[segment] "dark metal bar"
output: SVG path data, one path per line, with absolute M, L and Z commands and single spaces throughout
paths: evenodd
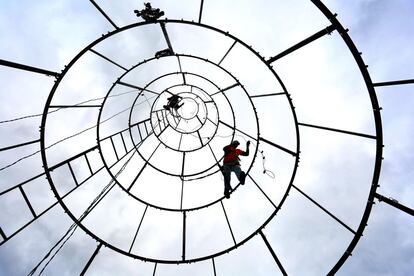
M 118 27 L 110 18 L 100 7 L 94 0 L 90 0 L 90 1 L 101 14 L 108 20 L 115 29 L 119 29 Z
M 76 185 L 77 186 L 79 186 L 79 184 L 77 180 L 72 167 L 69 161 L 68 163 L 67 163 L 71 174 Z
M 315 128 L 320 129 L 337 132 L 342 133 L 359 136 L 372 139 L 376 139 L 376 136 L 372 135 L 365 134 L 361 133 L 359 133 L 348 131 L 332 128 L 325 127 L 321 126 L 314 125 L 302 123 L 298 123 L 298 125 Z
M 93 171 L 91 165 L 87 156 L 88 155 L 84 155 L 85 157 L 86 162 L 88 167 L 91 174 L 93 174 Z
M 216 273 L 215 263 L 214 258 L 210 258 L 212 259 L 213 268 L 214 276 L 218 275 Z
M 382 201 L 404 212 L 413 216 L 414 216 L 414 210 L 404 205 L 400 204 L 397 200 L 383 196 L 383 195 L 376 193 L 375 192 L 375 196 L 380 202 Z
M 254 95 L 248 97 L 252 98 L 263 97 L 273 96 L 282 95 L 286 95 L 286 92 L 279 92 L 279 93 L 264 94 L 258 95 Z
M 99 243 L 97 247 L 91 257 L 88 261 L 84 268 L 80 274 L 81 276 L 85 275 L 85 274 L 88 269 L 90 265 L 91 264 L 98 253 L 101 247 L 102 247 L 102 243 L 103 242 Z
M 160 94 L 156 92 L 148 89 L 145 89 L 141 87 L 127 83 L 121 81 L 117 81 L 118 84 L 132 88 L 143 91 L 149 92 L 154 94 L 158 95 Z
M 124 70 L 124 71 L 128 71 L 128 69 L 127 69 L 114 61 L 100 53 L 92 49 L 90 49 L 90 51 L 102 58 L 118 67 Z
M 185 160 L 186 152 L 181 152 L 183 153 L 182 164 L 181 177 L 185 176 L 184 175 L 185 165 Z
M 273 249 L 265 236 L 261 230 L 259 232 L 268 249 L 273 257 L 275 261 L 283 275 L 287 276 L 288 275 L 282 265 L 280 261 L 277 257 Z
M 235 245 L 237 244 L 235 238 L 230 224 L 228 219 L 227 214 L 226 212 L 222 201 L 220 201 L 225 217 L 230 231 L 232 237 Z
M 356 232 L 351 228 L 334 215 L 331 213 L 326 209 L 318 203 L 305 193 L 297 187 L 296 186 L 292 184 L 292 188 L 293 187 L 300 193 L 313 203 L 327 214 L 334 219 L 343 226 L 355 235 L 356 235 Z
M 181 134 L 178 147 L 178 150 L 180 150 L 182 140 L 183 134 Z
M 202 23 L 201 22 L 202 15 L 203 7 L 204 0 L 201 0 L 200 6 L 199 15 L 198 23 Z
M 166 125 L 165 118 L 167 116 L 164 116 L 164 111 L 162 112 L 162 116 L 164 127 Z
M 165 24 L 164 22 L 160 22 L 160 25 L 164 36 L 169 49 L 172 51 L 170 52 L 174 52 L 169 38 L 168 33 L 166 29 Z
M 165 130 L 171 125 L 167 124 L 167 126 L 165 126 L 159 134 L 159 135 L 156 136 L 159 137 L 160 137 Z
M 146 134 L 147 135 L 146 138 L 148 135 L 149 134 L 148 129 L 145 121 L 144 123 L 143 123 L 145 128 Z
M 157 118 L 159 127 L 160 127 L 160 132 L 162 130 L 161 125 L 161 120 L 159 116 L 158 112 L 155 113 Z
M 39 68 L 26 65 L 0 59 L 0 65 L 14 68 L 18 69 L 32 72 L 37 73 L 43 74 L 49 76 L 53 76 L 57 78 L 60 77 L 60 74 L 56 72 L 54 72 L 47 70 Z
M 183 205 L 183 201 L 184 185 L 184 179 L 185 178 L 181 177 L 182 184 L 181 189 L 181 193 L 180 204 L 180 208 L 181 210 Z
M 178 65 L 179 63 L 179 69 L 182 75 L 183 79 L 183 83 L 184 85 L 188 84 L 186 82 L 185 73 L 183 73 L 181 63 L 180 58 L 177 54 Z
M 155 263 L 153 272 L 153 276 L 155 276 L 157 265 L 157 263 Z
M 182 249 L 182 259 L 184 262 L 185 258 L 186 241 L 186 211 L 184 211 L 183 214 L 183 232 Z
M 197 132 L 201 145 L 204 146 L 201 136 L 198 130 Z
M 207 120 L 208 120 L 216 126 L 218 125 L 214 122 L 208 117 L 207 116 Z
M 230 86 L 220 90 L 212 94 L 209 95 L 212 96 L 213 96 L 219 93 L 224 92 L 237 86 L 241 84 L 240 83 L 236 83 Z
M 27 196 L 22 187 L 23 186 L 19 186 L 19 189 L 23 197 L 31 212 L 34 218 L 38 217 L 37 216 Z
M 281 146 L 274 143 L 268 140 L 261 137 L 259 137 L 259 140 L 263 141 L 275 147 L 292 155 L 292 156 L 296 156 L 297 154 L 294 152 Z
M 268 196 L 261 188 L 257 183 L 251 176 L 250 174 L 248 175 L 249 177 L 258 188 L 268 200 L 275 208 L 275 209 L 279 209 Z
M 0 148 L 0 152 L 3 151 L 9 150 L 12 149 L 19 147 L 25 146 L 27 145 L 36 143 L 40 141 L 40 139 L 38 139 L 31 141 L 27 142 L 14 145 L 2 148 Z
M 148 207 L 148 205 L 146 205 L 145 209 L 142 216 L 136 232 L 134 236 L 133 240 L 129 249 L 128 253 L 130 253 L 134 244 L 138 233 L 143 221 L 145 215 Z
M 111 135 L 110 139 L 112 146 L 114 150 L 115 155 L 117 159 L 117 161 L 119 161 L 119 157 L 114 143 L 113 138 Z
M 131 189 L 141 174 L 147 165 L 148 164 L 148 160 L 147 162 L 145 162 L 143 166 L 132 182 L 128 188 L 127 189 L 127 190 L 129 193 Z
M 203 124 L 198 115 L 197 113 L 196 117 L 200 123 L 201 124 Z
M 412 84 L 414 83 L 414 79 L 407 79 L 405 80 L 399 80 L 393 81 L 381 82 L 373 83 L 373 86 L 377 87 L 384 86 L 400 85 L 407 84 Z
M 67 108 L 99 108 L 102 106 L 100 105 L 50 105 L 50 108 L 60 108 L 58 109 Z
M 143 139 L 142 136 L 139 125 L 137 125 L 138 131 L 139 131 L 140 141 L 144 140 Z
M 265 62 L 269 64 L 293 52 L 310 43 L 324 36 L 324 35 L 329 34 L 336 29 L 334 26 L 335 25 L 331 25 L 327 27 L 314 34 L 300 42 L 275 56 Z
M 126 153 L 127 152 L 128 152 L 126 144 L 123 136 L 122 132 L 120 133 L 122 142 Z
M 237 42 L 236 40 L 235 40 L 225 54 L 222 58 L 217 65 L 220 65 L 229 53 L 233 48 Z
M 3 241 L 2 242 L 8 239 L 7 238 L 7 237 L 1 227 L 0 228 L 0 235 L 3 239 Z

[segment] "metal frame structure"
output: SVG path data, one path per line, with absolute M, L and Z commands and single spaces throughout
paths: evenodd
M 267 60 L 251 47 L 236 37 L 217 28 L 202 23 L 204 0 L 200 4 L 198 22 L 179 20 L 165 19 L 152 22 L 141 22 L 122 27 L 117 26 L 95 1 L 89 0 L 115 29 L 99 38 L 80 51 L 72 61 L 59 73 L 27 65 L 4 60 L 0 60 L 0 65 L 54 77 L 56 81 L 48 97 L 42 116 L 39 139 L 1 148 L 0 152 L 35 144 L 40 145 L 40 152 L 44 168 L 44 172 L 0 192 L 0 196 L 18 190 L 31 213 L 33 218 L 13 233 L 5 233 L 0 226 L 0 235 L 2 239 L 0 246 L 4 244 L 59 203 L 78 227 L 95 239 L 99 243 L 81 273 L 85 274 L 103 245 L 121 254 L 154 263 L 154 276 L 158 264 L 174 264 L 198 262 L 211 259 L 214 275 L 216 275 L 215 258 L 239 247 L 257 235 L 261 237 L 282 274 L 287 275 L 286 270 L 263 232 L 264 227 L 273 219 L 282 206 L 291 190 L 295 190 L 350 232 L 353 238 L 341 257 L 328 273 L 333 276 L 340 268 L 351 254 L 364 232 L 375 198 L 414 216 L 414 211 L 395 200 L 376 193 L 380 174 L 382 158 L 383 138 L 380 108 L 374 87 L 414 83 L 413 79 L 373 83 L 359 52 L 346 30 L 331 11 L 320 0 L 310 0 L 332 24 Z M 240 241 L 234 234 L 223 202 L 224 196 L 212 202 L 193 208 L 182 208 L 183 188 L 181 191 L 181 205 L 178 209 L 167 208 L 147 202 L 129 192 L 147 164 L 167 175 L 181 178 L 183 186 L 186 177 L 200 175 L 219 165 L 221 159 L 216 157 L 210 148 L 216 162 L 209 168 L 193 175 L 185 175 L 185 166 L 186 152 L 182 152 L 182 169 L 180 174 L 172 174 L 158 168 L 147 160 L 144 166 L 138 173 L 133 183 L 126 189 L 117 181 L 117 175 L 110 170 L 130 155 L 128 161 L 136 151 L 143 158 L 139 151 L 140 145 L 145 142 L 146 136 L 136 143 L 130 130 L 142 122 L 132 123 L 132 110 L 139 96 L 146 92 L 158 95 L 160 93 L 149 89 L 151 84 L 164 77 L 173 74 L 181 74 L 184 82 L 175 85 L 195 86 L 186 80 L 186 75 L 191 74 L 210 82 L 218 89 L 210 97 L 220 93 L 225 97 L 230 107 L 233 118 L 232 125 L 218 119 L 218 123 L 232 129 L 233 134 L 231 138 L 233 141 L 236 131 L 257 142 L 253 160 L 247 172 L 249 178 L 263 195 L 265 199 L 273 205 L 274 211 L 259 228 Z M 282 81 L 272 67 L 272 63 L 326 35 L 338 31 L 352 55 L 363 77 L 371 102 L 376 134 L 359 133 L 323 126 L 310 124 L 298 121 L 291 98 Z M 369 194 L 362 218 L 357 229 L 353 229 L 294 184 L 294 180 L 299 163 L 300 147 L 299 131 L 301 127 L 319 129 L 323 131 L 340 133 L 375 140 L 376 144 L 374 171 Z M 122 81 L 123 77 L 143 64 L 158 60 L 153 58 L 141 62 L 129 69 L 121 65 L 93 49 L 97 44 L 118 33 L 149 24 L 159 24 L 169 48 L 173 50 L 166 26 L 170 24 L 182 24 L 194 26 L 214 31 L 233 40 L 232 44 L 220 61 L 215 62 L 187 54 L 174 54 L 179 64 L 179 71 L 160 75 L 143 87 Z M 65 204 L 63 200 L 101 170 L 107 170 L 113 180 L 126 192 L 146 206 L 128 252 L 103 240 L 82 224 L 85 215 L 78 219 Z M 97 127 L 97 145 L 50 167 L 46 150 L 65 139 L 48 146 L 45 142 L 45 130 L 48 114 L 63 108 L 100 108 Z M 61 81 L 76 62 L 88 51 L 121 68 L 124 72 L 113 84 L 100 105 L 86 105 L 82 103 L 75 105 L 51 105 L 52 99 Z M 130 253 L 148 208 L 182 213 L 182 258 L 178 260 L 155 259 Z M 190 259 L 186 258 L 186 219 L 189 212 L 193 212 L 220 203 L 234 244 L 227 249 L 201 257 Z M 272 201 L 249 172 L 257 156 L 259 143 L 265 143 L 292 156 L 296 161 L 288 187 L 279 204 Z M 296 135 L 296 150 L 288 149 L 260 135 L 259 126 L 254 99 L 260 97 L 272 97 L 275 96 L 286 96 L 294 119 Z M 246 48 L 269 69 L 277 81 L 283 88 L 283 92 L 255 95 L 250 95 L 239 80 L 221 65 L 237 43 Z M 140 91 L 132 105 L 129 115 L 128 128 L 104 138 L 100 137 L 99 128 L 102 110 L 108 98 L 115 96 L 110 93 L 116 85 L 122 85 Z M 257 125 L 257 134 L 256 138 L 237 128 L 233 107 L 224 92 L 238 86 L 242 88 L 251 104 Z M 186 57 L 208 62 L 232 77 L 236 82 L 227 88 L 220 88 L 206 77 L 182 70 L 180 57 Z M 26 184 L 46 175 L 57 200 L 41 213 L 36 213 L 24 189 Z M 68 168 L 77 186 L 63 195 L 59 194 L 53 182 L 51 171 L 66 166 Z M 71 162 L 81 157 L 86 160 L 90 174 L 83 182 L 78 181 L 72 169 Z M 117 160 L 112 166 L 105 162 L 100 142 L 109 139 L 114 148 Z M 104 165 L 97 170 L 92 169 L 87 155 L 98 150 Z M 113 137 L 120 135 L 126 153 L 122 156 L 116 152 Z M 128 133 L 134 145 L 130 149 L 126 146 L 124 132 Z M 220 171 L 218 170 L 201 176 L 202 179 Z M 19 162 L 22 158 L 1 169 L 2 170 Z M 152 131 L 147 132 L 147 137 L 155 130 L 152 124 Z M 104 196 L 115 186 L 112 185 Z M 174 86 L 164 88 L 168 90 Z M 101 197 L 96 204 L 100 203 Z M 199 179 L 195 178 L 187 181 Z

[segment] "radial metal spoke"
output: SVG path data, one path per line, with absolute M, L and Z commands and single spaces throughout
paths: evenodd
M 37 140 L 34 140 L 18 144 L 2 148 L 0 148 L 0 152 L 3 151 L 5 151 L 16 148 L 28 145 L 40 142 L 40 139 L 35 139 Z
M 406 206 L 401 204 L 396 200 L 392 198 L 389 198 L 377 193 L 376 192 L 374 196 L 381 202 L 384 202 L 406 213 L 410 215 L 414 216 L 414 210 Z
M 259 137 L 259 141 L 260 140 L 275 147 L 292 155 L 293 156 L 297 156 L 297 153 L 294 152 L 277 144 L 270 141 L 262 137 Z
M 412 84 L 414 83 L 414 79 L 407 79 L 405 80 L 399 80 L 393 81 L 381 82 L 373 83 L 373 86 L 377 87 L 384 86 L 402 85 L 407 84 Z
M 215 262 L 213 257 L 212 259 L 212 263 L 214 275 L 214 276 L 218 275 L 216 273 Z
M 182 70 L 181 62 L 180 60 L 180 56 L 177 55 L 178 65 L 179 63 L 179 69 L 182 75 L 183 79 L 183 84 L 185 85 L 187 84 L 185 74 Z
M 222 201 L 220 201 L 222 207 L 227 223 L 228 226 L 233 240 L 235 245 L 237 245 L 237 243 L 234 236 L 230 223 L 228 219 L 228 217 Z
M 131 253 L 131 251 L 135 242 L 137 236 L 143 221 L 147 210 L 148 209 L 148 205 L 146 205 L 145 209 L 142 215 L 140 222 L 138 226 L 132 242 L 130 247 L 128 253 Z
M 117 161 L 119 161 L 119 156 L 116 149 L 113 139 L 112 135 L 110 138 L 111 144 L 113 148 Z
M 249 94 L 249 98 L 253 99 L 251 98 L 265 97 L 272 96 L 285 95 L 288 93 L 284 92 L 280 92 L 278 93 L 262 94 L 258 95 L 254 95 L 250 96 Z
M 314 34 L 300 42 L 275 56 L 266 61 L 269 64 L 293 52 L 310 43 L 322 37 L 327 34 L 329 34 L 336 29 L 333 25 L 331 25 Z
M 186 211 L 184 211 L 183 214 L 183 229 L 182 246 L 182 258 L 183 262 L 185 260 L 186 244 Z
M 201 0 L 199 14 L 198 23 L 201 23 L 201 21 L 203 9 L 204 0 Z
M 110 18 L 100 7 L 94 0 L 90 0 L 90 1 L 101 14 L 108 20 L 115 29 L 119 29 L 118 27 Z
M 24 199 L 32 214 L 34 218 L 37 218 L 37 216 L 27 196 L 23 188 L 21 187 L 23 186 L 19 186 L 19 189 Z
M 240 83 L 236 83 L 232 85 L 230 85 L 230 86 L 220 90 L 214 93 L 209 95 L 211 97 L 219 93 L 221 93 L 231 89 L 240 85 Z
M 183 134 L 181 133 L 178 147 L 178 150 L 180 150 L 182 140 Z
M 120 133 L 121 139 L 125 152 L 128 152 L 127 147 L 125 142 L 124 137 L 121 131 Z
M 170 49 L 173 54 L 174 52 L 174 51 L 169 38 L 168 33 L 166 29 L 165 24 L 164 22 L 161 22 L 160 25 L 165 39 L 169 49 Z
M 157 275 L 156 274 L 157 263 L 155 263 L 153 272 L 153 276 Z
M 0 235 L 3 239 L 4 240 L 8 239 L 7 238 L 7 237 L 1 227 L 0 228 Z
M 250 174 L 248 176 L 257 187 L 267 199 L 274 207 L 277 211 L 279 209 L 276 205 L 269 197 L 262 189 L 252 177 Z
M 89 49 L 91 52 L 102 58 L 107 61 L 124 70 L 124 71 L 128 71 L 128 69 L 123 66 L 122 66 L 116 62 L 100 53 L 92 49 Z
M 347 225 L 334 215 L 322 206 L 309 196 L 297 187 L 296 186 L 292 184 L 293 189 L 294 188 L 300 193 L 313 203 L 328 215 L 331 217 L 343 226 L 348 230 L 355 235 L 356 235 L 356 231 L 355 231 Z
M 77 187 L 78 185 L 79 187 L 79 184 L 76 178 L 75 174 L 71 165 L 69 161 L 67 164 L 70 171 L 72 177 Z
M 60 77 L 60 73 L 55 72 L 39 68 L 22 64 L 17 63 L 0 59 L 0 65 L 14 68 L 18 69 L 32 72 L 42 74 L 49 76 L 52 76 L 57 78 Z
M 102 246 L 102 244 L 104 243 L 100 242 L 92 255 L 88 261 L 84 268 L 80 274 L 80 275 L 84 276 L 89 267 L 91 263 L 92 263 L 99 251 Z
M 373 135 L 369 135 L 367 134 L 354 132 L 338 129 L 326 127 L 315 125 L 302 123 L 298 123 L 298 125 L 314 128 L 326 130 L 336 132 L 348 134 L 352 135 L 359 136 L 372 139 L 376 139 L 377 137 Z
M 229 53 L 233 48 L 237 42 L 236 40 L 235 40 L 227 51 L 217 65 L 220 65 L 227 56 Z
M 198 137 L 202 147 L 203 146 L 204 146 L 201 136 L 199 131 L 197 131 Z
M 285 270 L 279 259 L 278 260 L 277 256 L 274 251 L 267 239 L 266 237 L 260 229 L 259 233 L 261 236 L 267 247 L 275 261 L 283 275 L 288 275 Z

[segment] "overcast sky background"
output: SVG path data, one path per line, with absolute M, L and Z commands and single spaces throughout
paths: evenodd
M 271 64 L 291 95 L 299 122 L 314 124 L 375 135 L 372 110 L 363 80 L 353 59 L 336 31 Z M 0 59 L 16 62 L 59 72 L 87 45 L 113 28 L 89 1 L 1 1 L 0 6 Z M 300 162 L 294 184 L 352 228 L 357 230 L 366 204 L 375 158 L 375 140 L 300 127 Z M 323 1 L 345 26 L 362 55 L 374 82 L 414 78 L 414 46 L 414 2 L 407 0 L 356 0 L 352 1 Z M 229 32 L 250 45 L 267 59 L 329 25 L 328 21 L 311 2 L 302 0 L 288 1 L 219 1 L 205 0 L 202 22 Z M 279 212 L 263 231 L 289 275 L 323 275 L 329 271 L 346 249 L 353 235 L 294 189 Z M 338 275 L 410 275 L 414 264 L 414 222 L 410 216 L 386 204 L 377 202 L 374 206 L 363 236 Z M 384 156 L 378 192 L 414 209 L 412 138 L 414 134 L 412 84 L 375 88 L 383 112 Z M 58 205 L 0 247 L 0 275 L 26 275 L 73 223 Z M 85 221 L 85 225 L 99 237 L 127 251 L 145 207 L 116 186 Z M 0 121 L 41 113 L 54 78 L 1 66 L 0 71 Z M 123 71 L 89 51 L 65 76 L 53 100 L 54 104 L 72 104 L 104 96 Z M 178 212 L 166 212 L 149 207 L 132 252 L 142 256 L 166 259 L 181 259 L 182 215 Z M 218 204 L 187 215 L 187 257 L 197 257 L 227 249 L 233 243 L 221 208 Z M 128 68 L 168 46 L 158 25 L 148 25 L 112 37 L 93 48 Z M 273 211 L 273 207 L 249 178 L 244 186 L 238 188 L 229 200 L 223 201 L 237 241 L 244 239 L 259 227 Z M 216 275 L 274 275 L 280 272 L 259 234 L 240 247 L 215 259 Z M 292 150 L 297 148 L 292 114 L 285 97 L 268 97 L 254 99 L 261 136 Z M 175 53 L 196 55 L 218 62 L 234 41 L 225 36 L 194 27 L 166 24 Z M 240 80 L 250 95 L 281 92 L 281 87 L 257 59 L 244 47 L 237 44 L 221 65 Z M 266 167 L 277 174 L 274 180 L 263 174 L 260 158 L 254 162 L 250 174 L 276 205 L 282 199 L 295 162 L 291 156 L 265 143 L 259 143 L 266 156 Z M 179 208 L 181 182 L 178 177 L 165 176 L 149 165 L 130 193 L 151 203 L 168 208 Z M 45 270 L 46 275 L 78 275 L 95 249 L 98 243 L 78 228 L 74 235 Z M 96 124 L 97 109 L 78 108 L 58 111 L 47 116 L 46 145 Z M 90 275 L 152 275 L 155 264 L 131 259 L 103 246 L 88 271 Z M 0 195 L 0 226 L 8 236 L 32 218 L 19 189 Z M 216 173 L 203 180 L 186 182 L 183 207 L 192 207 L 209 202 L 221 196 L 223 188 L 221 174 Z M 79 216 L 110 180 L 110 175 L 103 169 L 64 200 L 75 216 Z M 39 138 L 40 116 L 14 122 L 0 124 L 0 148 Z M 0 171 L 0 192 L 43 172 L 40 154 L 35 155 Z M 47 150 L 50 163 L 55 164 L 96 145 L 96 128 Z M 236 125 L 256 137 L 255 115 L 242 89 L 238 87 L 226 92 L 236 115 Z M 124 80 L 141 87 L 164 72 L 178 72 L 177 58 L 168 57 L 151 63 L 131 72 Z M 132 10 L 142 8 L 142 3 L 135 1 L 96 1 L 119 27 L 138 22 Z M 198 20 L 200 1 L 163 1 L 151 1 L 154 7 L 160 7 L 170 19 Z M 41 176 L 23 187 L 36 212 L 40 213 L 56 201 L 45 178 Z M 232 77 L 203 62 L 182 58 L 183 70 L 207 76 L 223 88 L 235 83 Z M 213 275 L 212 260 L 184 265 L 157 265 L 156 275 Z M 103 110 L 102 120 L 130 106 L 137 94 L 130 87 L 116 85 L 111 93 L 124 96 L 109 98 Z M 119 136 L 114 143 L 130 162 L 120 178 L 121 185 L 126 189 L 144 162 L 137 154 L 125 153 Z M 181 156 L 161 147 L 151 160 L 158 166 L 180 173 Z M 61 196 L 75 187 L 67 166 L 52 171 L 52 177 Z M 39 145 L 34 144 L 0 153 L 0 168 L 6 166 L 20 157 L 38 151 Z M 129 110 L 102 124 L 100 132 L 103 137 L 127 128 Z M 209 150 L 187 156 L 188 171 L 210 167 L 213 161 Z M 143 93 L 132 113 L 135 122 L 148 117 L 150 105 L 156 100 L 151 93 Z M 219 156 L 222 146 L 229 142 L 231 131 L 221 125 L 210 144 Z M 84 159 L 71 163 L 79 182 L 91 175 Z M 229 103 L 220 95 L 215 99 L 221 119 L 230 122 Z M 156 82 L 151 88 L 157 91 L 181 81 L 178 75 Z M 104 164 L 96 150 L 88 154 L 94 173 Z M 116 158 L 107 142 L 101 144 L 106 163 L 113 164 Z M 216 88 L 194 76 L 187 80 L 213 94 Z M 158 144 L 153 136 L 142 147 L 143 156 L 149 156 Z M 243 159 L 243 168 L 247 169 L 253 161 L 252 156 Z M 123 162 L 110 169 L 116 175 Z M 236 137 L 244 144 L 245 135 Z M 127 138 L 128 149 L 133 144 Z

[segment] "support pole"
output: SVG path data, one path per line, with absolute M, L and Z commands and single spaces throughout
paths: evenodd
M 381 203 L 381 201 L 386 203 L 408 214 L 414 216 L 414 210 L 404 205 L 400 204 L 397 200 L 383 196 L 383 195 L 376 193 L 375 192 L 375 196 Z

